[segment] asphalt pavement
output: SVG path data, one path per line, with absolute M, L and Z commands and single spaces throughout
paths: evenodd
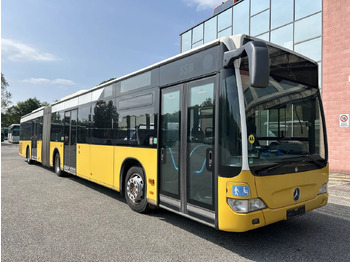
M 330 196 L 328 205 L 303 216 L 244 233 L 229 233 L 219 231 L 162 209 L 153 211 L 148 214 L 139 214 L 132 211 L 127 205 L 119 193 L 74 176 L 57 177 L 53 171 L 38 164 L 29 165 L 18 154 L 18 145 L 12 145 L 5 142 L 1 142 L 1 261 L 202 261 L 350 261 L 350 175 L 334 174 L 330 176 L 329 190 Z

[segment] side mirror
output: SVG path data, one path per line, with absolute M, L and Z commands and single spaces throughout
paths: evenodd
M 249 69 L 250 79 L 251 86 L 261 88 L 267 88 L 269 81 L 269 72 L 270 74 L 269 65 L 269 60 L 268 49 L 266 43 L 261 41 L 250 41 L 241 47 L 235 50 L 225 52 L 224 56 L 223 67 L 227 68 L 232 66 L 234 61 L 235 60 L 246 55 L 248 56 Z

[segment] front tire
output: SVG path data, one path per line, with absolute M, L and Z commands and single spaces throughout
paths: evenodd
M 147 211 L 149 207 L 146 198 L 146 189 L 145 176 L 143 171 L 141 167 L 135 166 L 129 169 L 126 175 L 124 188 L 125 196 L 126 201 L 130 208 L 138 213 L 142 213 Z
M 61 177 L 62 175 L 63 177 L 63 172 L 60 167 L 60 155 L 57 153 L 55 156 L 54 166 L 54 170 L 57 176 Z

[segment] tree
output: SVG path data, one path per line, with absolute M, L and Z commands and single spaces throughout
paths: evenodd
M 111 78 L 108 80 L 103 81 L 98 85 L 101 85 L 108 82 L 113 80 L 117 78 Z
M 12 124 L 15 124 L 20 122 L 20 118 L 25 115 L 32 112 L 34 110 L 43 106 L 47 106 L 49 104 L 46 102 L 42 102 L 36 98 L 30 98 L 22 102 L 18 102 L 16 106 L 12 106 L 8 108 L 6 113 L 2 113 L 2 123 L 4 126 L 8 126 Z
M 2 111 L 4 110 L 12 103 L 10 99 L 11 99 L 12 96 L 10 92 L 6 90 L 9 85 L 4 76 L 2 72 L 1 74 L 1 107 Z

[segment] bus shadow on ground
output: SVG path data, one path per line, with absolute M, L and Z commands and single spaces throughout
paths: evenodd
M 350 231 L 350 207 L 330 203 L 324 207 L 288 221 L 283 221 L 257 229 L 251 231 L 240 233 L 235 233 L 219 231 L 171 212 L 162 209 L 150 210 L 145 216 L 152 216 L 189 232 L 222 247 L 247 259 L 259 261 L 350 261 L 350 253 L 348 250 Z M 67 178 L 89 188 L 126 204 L 125 200 L 120 193 L 87 180 L 71 175 L 66 175 Z
M 350 253 L 348 249 L 350 232 L 350 207 L 333 204 L 329 204 L 324 207 L 288 221 L 283 221 L 254 230 L 241 233 L 234 233 L 219 231 L 175 214 L 162 210 L 157 213 L 153 214 L 161 219 L 222 247 L 247 259 L 259 261 L 350 261 Z

